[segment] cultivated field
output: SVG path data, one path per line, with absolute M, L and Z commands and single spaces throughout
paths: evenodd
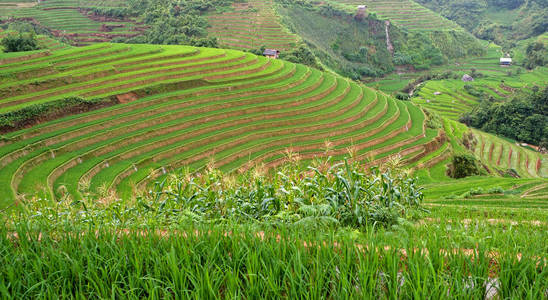
M 21 20 L 31 22 L 50 31 L 54 35 L 59 38 L 65 38 L 73 45 L 88 45 L 92 43 L 103 42 L 109 41 L 117 37 L 132 37 L 140 34 L 145 30 L 144 26 L 133 19 L 119 19 L 95 15 L 92 10 L 94 8 L 125 7 L 124 1 L 114 0 L 96 0 L 92 1 L 74 0 L 50 0 L 37 3 L 33 1 L 0 0 L 0 21 L 5 22 L 9 20 Z
M 443 144 L 444 132 L 425 127 L 425 116 L 419 108 L 409 102 L 397 101 L 386 95 L 331 74 L 278 60 L 272 60 L 239 51 L 175 46 L 97 44 L 93 46 L 50 52 L 41 52 L 11 60 L 5 58 L 0 73 L 6 79 L 0 87 L 0 112 L 6 113 L 28 109 L 72 96 L 109 99 L 117 105 L 71 116 L 5 134 L 0 148 L 0 188 L 4 204 L 12 202 L 14 198 L 39 194 L 49 197 L 58 197 L 69 194 L 76 198 L 88 193 L 103 195 L 115 191 L 129 197 L 136 187 L 142 187 L 169 172 L 185 167 L 196 169 L 211 162 L 223 170 L 246 169 L 259 162 L 273 168 L 283 162 L 289 154 L 306 161 L 327 154 L 338 160 L 350 152 L 357 159 L 376 163 L 398 152 L 408 164 L 420 160 Z
M 288 50 L 294 47 L 298 39 L 296 35 L 290 33 L 281 25 L 273 7 L 273 0 L 251 0 L 244 2 L 233 3 L 233 11 L 208 15 L 208 21 L 211 26 L 208 30 L 211 35 L 217 37 L 221 45 L 237 49 L 258 49 L 262 46 L 283 50 Z
M 374 13 L 380 18 L 389 20 L 395 24 L 411 31 L 452 30 L 462 30 L 462 28 L 453 22 L 411 0 L 374 0 L 370 1 L 350 0 L 332 0 L 331 2 L 338 4 L 343 4 L 346 9 L 356 11 L 358 5 L 367 5 L 367 12 Z

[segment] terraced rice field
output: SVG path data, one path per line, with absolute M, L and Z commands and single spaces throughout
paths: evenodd
M 211 26 L 208 30 L 211 35 L 217 37 L 221 45 L 232 48 L 239 49 L 257 49 L 264 45 L 267 48 L 273 48 L 281 50 L 287 50 L 294 47 L 298 38 L 296 35 L 290 33 L 280 24 L 279 19 L 273 8 L 274 4 L 272 0 L 249 0 L 245 2 L 233 4 L 234 11 L 218 14 L 213 14 L 208 16 L 208 21 Z
M 491 168 L 503 170 L 512 169 L 516 170 L 522 177 L 548 177 L 548 156 L 528 149 L 514 143 L 492 135 L 487 134 L 477 130 L 473 130 L 478 142 L 475 151 L 476 156 L 480 157 L 483 161 L 488 163 Z
M 56 37 L 63 37 L 67 39 L 74 45 L 87 45 L 92 43 L 109 41 L 116 37 L 125 37 L 138 35 L 142 33 L 145 28 L 134 20 L 121 20 L 96 16 L 89 10 L 94 7 L 118 7 L 125 6 L 124 1 L 112 0 L 94 1 L 72 0 L 52 0 L 29 4 L 29 2 L 12 0 L 0 0 L 0 20 L 5 22 L 15 19 L 30 21 L 50 30 Z
M 358 5 L 367 5 L 367 11 L 375 14 L 382 19 L 387 19 L 399 26 L 406 28 L 411 31 L 438 30 L 462 30 L 457 24 L 447 19 L 411 0 L 373 0 L 369 1 L 353 0 L 332 0 L 331 2 L 339 3 L 344 5 L 350 9 L 356 11 Z
M 432 70 L 432 72 L 442 73 L 448 71 L 453 71 L 459 79 L 431 80 L 422 85 L 417 97 L 413 98 L 413 102 L 431 110 L 436 111 L 441 115 L 457 121 L 461 114 L 468 111 L 480 101 L 479 97 L 470 93 L 464 86 L 470 86 L 476 91 L 482 93 L 499 101 L 505 101 L 513 97 L 515 91 L 522 89 L 531 89 L 536 85 L 541 87 L 548 84 L 548 67 L 538 67 L 534 70 L 528 71 L 515 65 L 508 67 L 500 67 L 499 58 L 503 55 L 500 46 L 492 44 L 488 46 L 487 56 L 482 57 L 476 57 L 454 62 L 441 68 Z M 379 89 L 390 91 L 397 80 L 386 79 L 380 82 Z M 461 77 L 465 74 L 471 74 L 472 68 L 482 76 L 476 76 L 474 82 L 462 82 Z M 400 87 L 414 78 L 400 78 Z
M 227 171 L 248 168 L 251 163 L 264 163 L 266 167 L 274 167 L 285 161 L 288 148 L 305 161 L 324 154 L 327 140 L 331 145 L 328 154 L 340 160 L 350 149 L 357 159 L 378 162 L 397 152 L 410 163 L 423 157 L 426 152 L 435 151 L 443 139 L 443 133 L 424 127 L 425 116 L 419 108 L 408 102 L 402 102 L 337 76 L 279 60 L 273 60 L 239 51 L 175 46 L 97 44 L 92 46 L 53 52 L 46 56 L 34 55 L 25 60 L 18 59 L 1 67 L 0 73 L 11 80 L 0 85 L 0 91 L 8 95 L 0 101 L 0 112 L 6 112 L 72 95 L 88 97 L 117 97 L 121 104 L 41 124 L 31 128 L 5 134 L 0 149 L 0 193 L 6 201 L 13 201 L 17 196 L 26 195 L 61 196 L 67 193 L 77 198 L 84 192 L 98 193 L 115 192 L 129 196 L 135 187 L 142 187 L 169 172 L 186 167 L 197 169 L 214 159 L 215 166 Z

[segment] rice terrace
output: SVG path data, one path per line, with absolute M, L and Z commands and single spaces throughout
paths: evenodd
M 36 0 L 0 0 L 0 217 L 0 298 L 5 299 L 143 299 L 296 299 L 548 299 L 548 4 L 542 0 L 391 0 Z

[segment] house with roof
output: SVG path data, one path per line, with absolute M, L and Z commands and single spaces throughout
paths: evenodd
M 510 66 L 512 63 L 512 59 L 509 57 L 502 57 L 504 58 L 500 58 L 500 65 L 503 66 Z
M 265 49 L 263 53 L 264 56 L 275 59 L 279 58 L 280 51 L 275 49 Z

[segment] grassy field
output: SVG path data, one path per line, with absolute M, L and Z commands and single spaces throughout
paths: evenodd
M 35 195 L 57 198 L 66 195 L 79 199 L 84 194 L 104 195 L 115 192 L 130 198 L 137 187 L 143 187 L 170 172 L 186 167 L 197 169 L 212 162 L 219 168 L 226 171 L 246 169 L 258 162 L 268 168 L 277 166 L 283 162 L 289 150 L 305 162 L 326 154 L 326 143 L 333 159 L 341 159 L 351 151 L 360 160 L 379 163 L 398 153 L 409 163 L 417 161 L 443 144 L 443 131 L 424 127 L 425 116 L 419 108 L 409 102 L 403 102 L 335 75 L 278 60 L 272 60 L 240 51 L 174 46 L 98 44 L 92 46 L 45 53 L 41 52 L 11 60 L 5 58 L 0 73 L 5 79 L 0 87 L 0 92 L 5 95 L 0 102 L 0 112 L 6 114 L 54 102 L 65 97 L 107 98 L 120 104 L 43 123 L 31 128 L 5 133 L 0 150 L 2 205 L 12 203 L 17 198 L 31 198 Z

